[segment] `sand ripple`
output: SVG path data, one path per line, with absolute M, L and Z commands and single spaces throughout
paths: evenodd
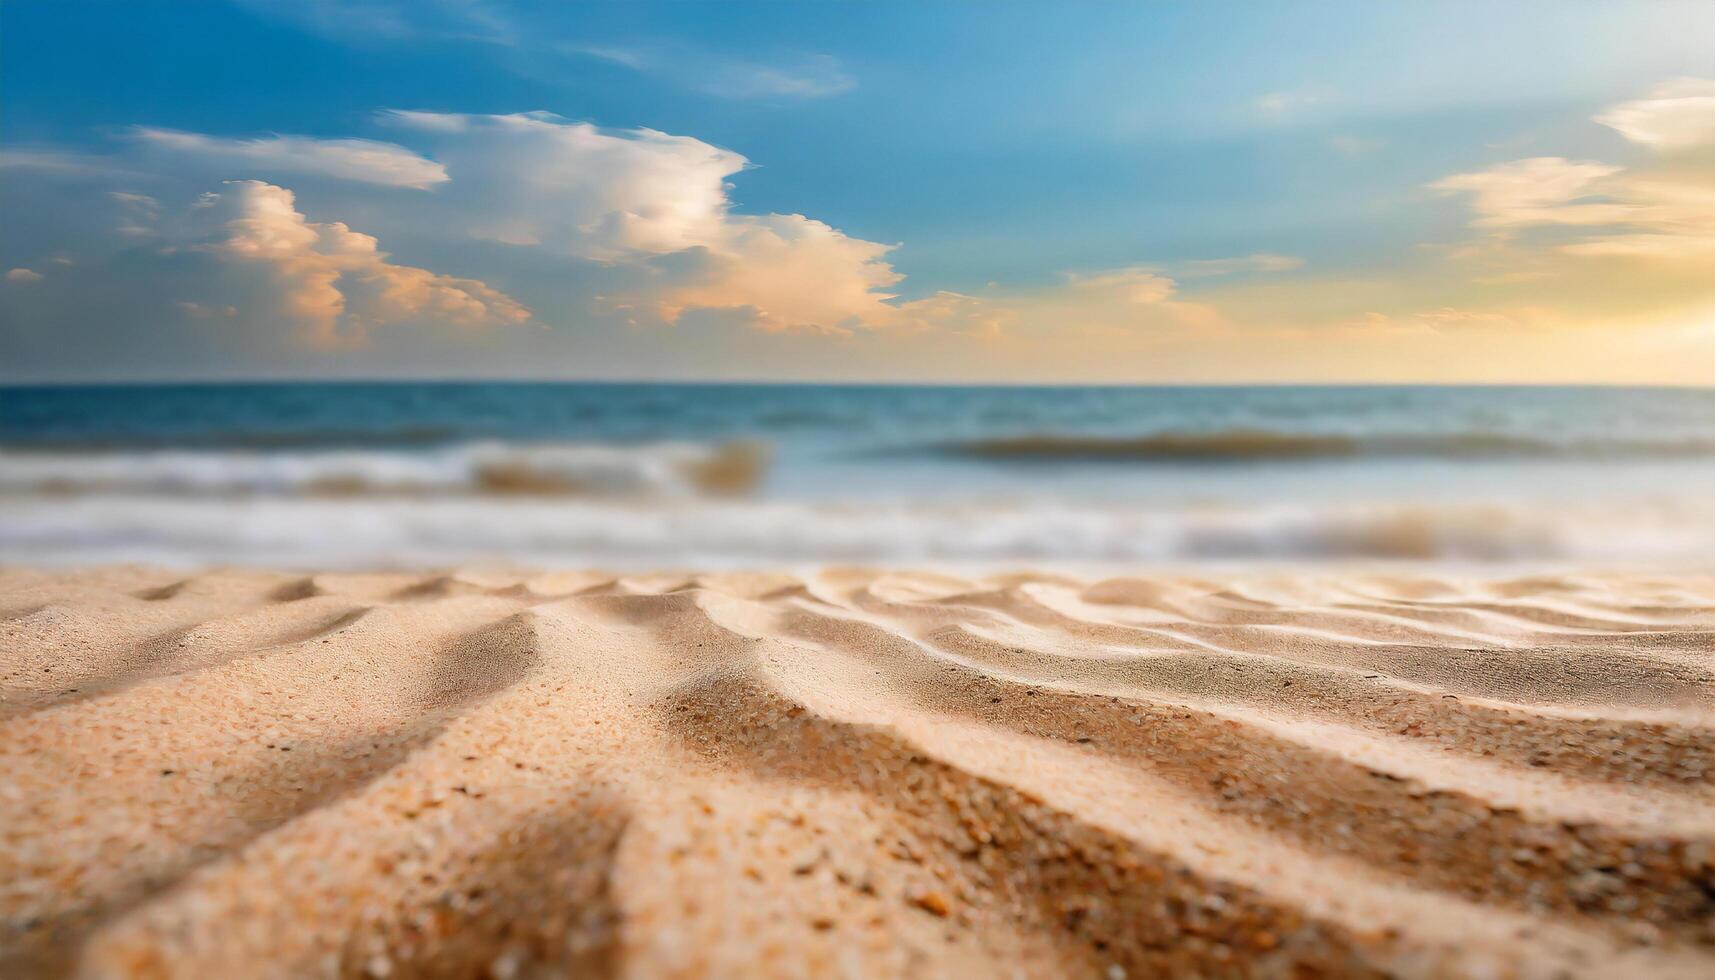
M 1094 581 L 1028 573 L 980 579 L 839 569 L 815 575 L 390 574 L 300 576 L 109 569 L 72 573 L 0 572 L 0 976 L 605 975 L 1708 976 L 1715 972 L 1715 580 L 1695 577 L 1342 575 L 1172 576 Z

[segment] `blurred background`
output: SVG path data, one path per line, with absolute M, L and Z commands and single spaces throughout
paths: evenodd
M 37 565 L 112 562 L 338 567 L 491 565 L 732 568 L 874 563 L 961 566 L 1088 566 L 1278 561 L 1601 563 L 1700 561 L 1715 553 L 1715 390 L 1687 388 L 1422 387 L 978 387 L 552 383 L 311 383 L 0 388 L 0 562 Z

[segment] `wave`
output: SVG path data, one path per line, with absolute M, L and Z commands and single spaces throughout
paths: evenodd
M 1460 459 L 1545 458 L 1683 458 L 1715 456 L 1715 439 L 1587 439 L 1563 441 L 1487 432 L 1355 435 L 1307 433 L 1259 429 L 1234 429 L 1209 432 L 1169 432 L 1139 436 L 1099 436 L 1040 434 L 974 440 L 941 444 L 934 449 L 944 454 L 979 459 L 1018 461 L 1121 461 L 1140 462 L 1253 461 L 1401 457 Z
M 452 496 L 333 499 L 322 497 L 201 498 L 87 495 L 16 497 L 0 508 L 0 563 L 79 564 L 126 562 L 188 566 L 219 564 L 307 567 L 434 567 L 478 561 L 541 567 L 803 567 L 842 563 L 1085 566 L 1266 561 L 1627 562 L 1698 562 L 1715 553 L 1715 504 L 1699 499 L 1639 501 L 1602 505 L 1323 502 L 1302 504 L 1103 506 L 1043 502 L 954 506 L 919 503 L 821 504 L 773 499 L 533 497 Z
M 0 493 L 69 494 L 108 493 L 190 496 L 368 496 L 372 495 L 641 496 L 735 495 L 753 490 L 767 470 L 767 447 L 749 441 L 714 445 L 668 443 L 647 445 L 482 443 L 423 450 L 323 450 L 288 452 L 194 449 L 118 451 L 80 451 L 0 450 Z
M 382 429 L 358 427 L 325 427 L 277 431 L 247 429 L 162 433 L 140 432 L 112 433 L 67 435 L 62 433 L 36 434 L 9 433 L 9 439 L 0 446 L 0 451 L 63 451 L 68 452 L 198 450 L 307 450 L 414 449 L 444 447 L 479 440 L 485 436 L 465 434 L 453 426 L 409 425 Z

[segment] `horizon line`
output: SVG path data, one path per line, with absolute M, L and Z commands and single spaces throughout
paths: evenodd
M 1023 390 L 1096 389 L 1416 388 L 1429 389 L 1505 388 L 1522 389 L 1573 389 L 1578 388 L 1715 390 L 1715 383 L 1600 381 L 1483 381 L 1461 382 L 1413 381 L 1396 382 L 1382 381 L 1032 382 L 978 381 L 751 379 L 550 378 L 487 378 L 426 376 L 413 378 L 383 377 L 326 378 L 296 377 L 149 379 L 60 379 L 24 382 L 0 379 L 0 391 L 96 388 L 164 388 L 275 387 L 310 385 L 348 386 L 429 385 L 455 386 L 498 385 L 542 386 L 546 385 L 723 387 L 926 388 L 1014 388 Z

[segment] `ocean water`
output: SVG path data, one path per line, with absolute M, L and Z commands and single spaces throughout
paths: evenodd
M 1264 561 L 1701 562 L 1715 557 L 1715 389 L 1331 387 L 1050 388 L 668 384 L 307 384 L 0 388 L 0 561 L 19 564 L 145 563 L 371 567 L 488 563 L 551 567 L 795 567 L 834 563 L 1100 566 Z

